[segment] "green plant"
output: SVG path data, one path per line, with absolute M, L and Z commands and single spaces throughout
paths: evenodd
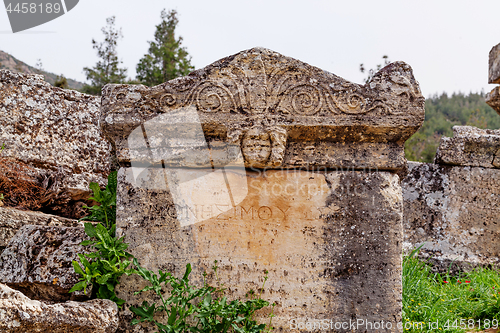
M 98 183 L 90 183 L 89 187 L 92 189 L 94 196 L 89 198 L 101 204 L 90 207 L 84 207 L 90 209 L 91 215 L 81 219 L 101 222 L 94 226 L 92 223 L 85 223 L 85 232 L 91 239 L 84 241 L 80 245 L 87 246 L 92 246 L 96 251 L 84 254 L 77 254 L 83 267 L 76 261 L 72 261 L 75 272 L 81 276 L 80 281 L 69 291 L 72 292 L 83 289 L 87 294 L 87 287 L 91 284 L 97 298 L 109 299 L 121 306 L 125 301 L 117 297 L 115 293 L 115 288 L 118 283 L 119 278 L 124 274 L 130 275 L 136 271 L 132 269 L 128 269 L 131 263 L 132 255 L 126 251 L 128 244 L 124 242 L 124 237 L 118 238 L 115 236 L 116 226 L 116 203 L 117 171 L 110 173 L 108 177 L 108 183 L 105 190 L 101 190 Z
M 93 192 L 93 197 L 88 198 L 100 204 L 89 207 L 85 206 L 83 207 L 90 210 L 91 215 L 90 215 L 79 220 L 86 220 L 104 222 L 107 229 L 110 230 L 116 221 L 116 200 L 117 178 L 117 172 L 113 171 L 108 176 L 108 183 L 105 189 L 101 191 L 99 184 L 94 182 L 90 183 L 89 187 Z
M 140 307 L 131 306 L 130 310 L 141 319 L 135 319 L 130 323 L 134 325 L 143 322 L 153 322 L 158 328 L 160 333 L 180 332 L 250 332 L 254 333 L 272 330 L 271 320 L 266 330 L 266 324 L 258 324 L 253 318 L 254 312 L 269 305 L 269 302 L 262 299 L 260 295 L 256 298 L 244 301 L 236 300 L 229 301 L 223 294 L 225 289 L 208 285 L 206 281 L 206 272 L 204 276 L 204 284 L 200 289 L 189 284 L 189 275 L 192 271 L 189 263 L 182 278 L 175 278 L 171 273 L 159 271 L 159 275 L 140 266 L 134 257 L 134 264 L 137 268 L 137 273 L 151 284 L 137 293 L 153 290 L 161 301 L 161 305 L 144 301 Z M 165 312 L 167 320 L 165 324 L 156 321 L 154 317 L 157 312 Z M 170 295 L 165 298 L 161 290 L 168 290 Z M 214 270 L 217 277 L 217 261 L 215 261 Z M 267 278 L 266 271 L 263 287 Z M 272 319 L 272 312 L 270 318 Z
M 82 268 L 77 261 L 73 261 L 73 265 L 75 272 L 81 276 L 79 281 L 70 291 L 70 293 L 82 289 L 87 293 L 87 286 L 92 285 L 97 298 L 113 300 L 119 306 L 126 302 L 115 295 L 115 287 L 119 282 L 119 278 L 124 274 L 130 275 L 136 271 L 132 269 L 128 269 L 131 263 L 132 255 L 126 251 L 128 244 L 124 242 L 124 237 L 118 238 L 114 236 L 115 232 L 115 224 L 110 230 L 106 229 L 101 223 L 94 226 L 90 223 L 85 223 L 85 232 L 92 239 L 81 242 L 81 245 L 85 246 L 92 245 L 97 251 L 85 254 L 77 254 L 83 266 Z

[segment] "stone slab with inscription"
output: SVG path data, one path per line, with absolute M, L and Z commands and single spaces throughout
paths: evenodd
M 403 144 L 422 124 L 424 117 L 424 100 L 410 67 L 401 61 L 382 68 L 366 85 L 353 84 L 335 75 L 266 49 L 255 48 L 220 60 L 187 76 L 150 88 L 142 86 L 108 85 L 104 87 L 101 119 L 104 133 L 112 142 L 122 168 L 118 173 L 117 232 L 125 236 L 131 251 L 145 268 L 167 270 L 181 276 L 187 263 L 193 264 L 193 283 L 202 283 L 204 270 L 209 272 L 214 260 L 218 260 L 220 280 L 226 284 L 228 298 L 244 298 L 246 291 L 260 289 L 266 269 L 270 274 L 262 297 L 276 303 L 273 322 L 277 332 L 288 332 L 295 327 L 300 331 L 310 331 L 310 325 L 341 323 L 334 331 L 350 331 L 341 324 L 361 320 L 378 325 L 377 330 L 396 332 L 401 316 L 402 193 L 397 172 L 406 166 Z M 144 295 L 133 295 L 145 284 L 136 276 L 124 277 L 117 290 L 118 296 L 133 304 L 141 303 Z M 120 313 L 122 323 L 133 317 L 127 309 Z M 258 317 L 263 322 L 269 312 L 261 311 Z M 133 328 L 123 326 L 119 332 L 134 332 Z M 140 329 L 148 333 L 152 328 L 146 325 Z M 393 327 L 379 327 L 382 321 Z

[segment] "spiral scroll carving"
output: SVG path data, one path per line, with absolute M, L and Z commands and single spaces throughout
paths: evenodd
M 215 112 L 227 110 L 231 109 L 236 107 L 233 96 L 230 90 L 222 84 L 214 82 L 207 82 L 195 88 L 195 102 L 198 110 L 205 112 Z
M 316 87 L 312 85 L 308 84 L 299 84 L 292 87 L 289 91 L 293 112 L 297 114 L 312 115 L 316 113 L 321 109 L 322 103 L 322 98 L 320 90 Z
M 173 106 L 175 103 L 176 105 L 176 98 L 173 94 L 169 93 L 165 94 L 160 98 L 160 104 L 163 106 Z
M 256 54 L 251 62 L 246 55 L 231 60 L 231 65 L 224 66 L 209 75 L 205 72 L 199 77 L 189 76 L 184 80 L 173 80 L 171 84 L 163 85 L 159 106 L 165 110 L 193 104 L 201 113 L 227 113 L 232 112 L 246 115 L 255 114 L 274 113 L 291 114 L 299 116 L 358 115 L 369 113 L 380 115 L 404 115 L 413 104 L 417 105 L 422 97 L 418 87 L 412 78 L 411 68 L 399 63 L 378 73 L 372 79 L 369 84 L 363 86 L 346 81 L 332 74 L 319 72 L 310 67 L 295 63 L 268 62 L 262 55 Z
M 338 109 L 345 113 L 350 114 L 362 114 L 367 112 L 366 103 L 365 98 L 359 94 L 355 93 L 344 93 L 346 94 L 333 95 L 333 100 Z

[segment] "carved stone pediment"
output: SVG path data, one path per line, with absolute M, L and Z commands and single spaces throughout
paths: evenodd
M 318 166 L 325 167 L 375 167 L 388 170 L 397 170 L 404 165 L 403 143 L 421 126 L 424 119 L 424 100 L 410 66 L 402 62 L 395 62 L 382 69 L 365 85 L 352 83 L 333 74 L 267 49 L 255 48 L 222 59 L 185 77 L 179 78 L 151 88 L 140 85 L 106 85 L 103 90 L 101 123 L 106 134 L 115 145 L 119 161 L 126 164 L 134 161 L 149 164 L 178 165 L 200 167 L 231 164 L 237 158 L 239 148 L 246 167 L 260 168 Z M 218 159 L 199 159 L 204 149 L 217 151 Z M 200 139 L 200 132 L 206 141 L 206 145 L 179 144 Z M 155 127 L 152 135 L 146 128 Z M 198 138 L 190 137 L 186 132 Z

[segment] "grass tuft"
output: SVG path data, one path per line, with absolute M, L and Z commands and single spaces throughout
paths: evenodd
M 500 271 L 492 269 L 479 268 L 467 273 L 462 273 L 458 276 L 452 276 L 445 274 L 432 273 L 430 264 L 416 257 L 420 248 L 419 247 L 403 258 L 403 318 L 404 332 L 429 332 L 434 331 L 461 332 L 479 329 L 495 328 L 500 326 Z

